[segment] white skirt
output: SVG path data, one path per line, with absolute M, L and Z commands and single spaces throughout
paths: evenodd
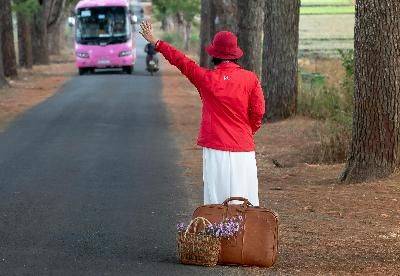
M 257 169 L 255 156 L 255 152 L 233 152 L 216 150 L 207 148 L 203 148 L 203 171 L 204 193 L 204 204 L 221 204 L 226 199 L 233 196 L 246 198 L 255 206 L 259 206 L 258 187 Z

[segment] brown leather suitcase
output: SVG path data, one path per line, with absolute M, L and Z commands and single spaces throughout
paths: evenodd
M 244 218 L 243 223 L 243 228 L 239 233 L 237 237 L 228 240 L 223 238 L 221 241 L 221 251 L 218 264 L 269 267 L 273 265 L 277 259 L 278 247 L 278 218 L 277 214 L 265 208 L 252 206 L 247 199 L 239 197 L 233 197 L 228 199 L 222 204 L 214 204 L 201 206 L 196 209 L 192 218 L 201 217 L 206 217 L 211 223 L 220 222 L 225 218 L 240 215 Z M 243 201 L 243 204 L 227 204 L 234 200 Z

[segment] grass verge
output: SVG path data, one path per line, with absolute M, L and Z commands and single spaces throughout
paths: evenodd
M 304 6 L 319 6 L 330 5 L 328 6 L 335 5 L 353 5 L 353 1 L 351 0 L 301 0 L 301 5 Z
M 351 137 L 353 104 L 354 84 L 353 78 L 354 72 L 354 68 L 353 51 L 338 51 L 341 57 L 342 65 L 346 73 L 339 85 L 335 86 L 327 84 L 325 75 L 314 73 L 302 72 L 300 79 L 300 86 L 298 100 L 298 112 L 303 115 L 319 120 L 316 129 L 319 139 L 319 143 L 314 147 L 311 161 L 318 163 L 329 163 L 344 162 L 346 158 Z
M 320 15 L 339 14 L 354 14 L 355 12 L 355 7 L 353 6 L 302 6 L 300 9 L 300 14 L 303 15 Z

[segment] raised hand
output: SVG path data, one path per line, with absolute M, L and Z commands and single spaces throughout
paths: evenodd
M 139 32 L 147 41 L 153 44 L 157 44 L 155 43 L 159 40 L 155 38 L 153 34 L 153 31 L 151 22 L 147 20 L 144 20 L 140 25 L 141 29 Z

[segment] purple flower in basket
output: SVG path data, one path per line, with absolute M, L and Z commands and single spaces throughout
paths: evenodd
M 219 238 L 225 238 L 229 239 L 238 235 L 238 234 L 242 228 L 243 218 L 242 216 L 239 216 L 235 217 L 226 218 L 221 222 L 212 224 L 207 226 L 204 230 L 204 234 L 207 235 L 213 236 Z M 180 223 L 176 225 L 178 233 L 180 233 L 185 232 L 188 226 L 184 223 Z
M 239 216 L 241 217 L 235 217 L 227 218 L 223 221 L 219 223 L 215 223 L 211 225 L 206 228 L 206 234 L 216 236 L 214 237 L 223 238 L 228 238 L 228 239 L 235 236 L 240 232 L 241 228 L 241 224 L 243 220 L 243 217 Z
M 178 232 L 182 232 L 186 231 L 187 227 L 184 223 L 180 222 L 182 223 L 178 223 L 176 226 Z

